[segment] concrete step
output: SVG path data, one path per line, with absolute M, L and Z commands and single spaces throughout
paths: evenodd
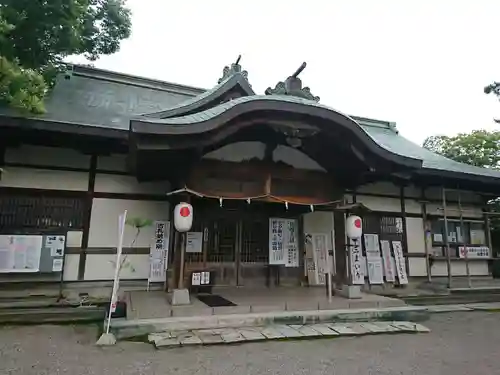
M 45 324 L 49 323 L 54 324 L 82 323 L 87 322 L 102 322 L 105 317 L 105 309 L 101 307 L 89 306 L 83 306 L 79 307 L 54 307 L 30 308 L 0 309 L 0 325 L 15 324 Z
M 244 343 L 273 340 L 293 340 L 306 339 L 335 338 L 345 336 L 357 336 L 381 334 L 414 333 L 423 333 L 430 332 L 428 328 L 420 324 L 405 321 L 392 322 L 350 323 L 323 323 L 290 325 L 292 324 L 277 324 L 262 326 L 253 326 L 234 328 L 203 329 L 160 332 L 149 334 L 147 340 L 157 348 L 171 348 L 185 346 L 210 345 Z
M 400 298 L 408 304 L 419 306 L 436 305 L 460 304 L 473 303 L 485 303 L 500 302 L 500 294 L 481 293 L 476 293 L 456 294 L 445 296 L 441 295 L 431 296 L 418 296 L 406 297 Z
M 500 296 L 500 285 L 496 285 L 498 286 L 489 286 L 475 287 L 467 288 L 469 287 L 451 288 L 450 291 L 451 295 L 469 295 L 482 294 L 486 295 L 487 294 Z
M 413 306 L 404 306 L 402 307 L 374 308 L 358 309 L 328 310 L 290 311 L 281 311 L 245 314 L 231 314 L 206 316 L 176 317 L 152 319 L 139 319 L 135 320 L 115 319 L 111 322 L 111 330 L 115 335 L 117 339 L 140 337 L 154 332 L 188 330 L 231 328 L 272 325 L 277 324 L 281 325 L 285 324 L 302 325 L 306 324 L 366 321 L 413 321 L 418 322 L 428 319 L 429 313 L 425 307 Z

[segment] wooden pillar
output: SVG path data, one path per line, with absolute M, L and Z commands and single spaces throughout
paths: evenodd
M 401 210 L 403 238 L 403 248 L 405 256 L 405 264 L 408 277 L 410 274 L 409 260 L 408 251 L 408 244 L 407 221 L 406 209 L 405 198 L 405 186 L 401 184 L 400 189 L 400 202 Z
M 422 187 L 421 192 L 421 198 L 422 202 L 421 203 L 423 223 L 425 253 L 426 261 L 426 265 L 427 279 L 430 283 L 432 279 L 432 273 L 430 261 L 429 247 L 433 244 L 429 243 L 429 239 L 426 231 L 430 230 L 427 225 L 428 220 L 427 213 L 427 208 L 425 191 L 425 187 Z
M 442 187 L 442 200 L 443 206 L 444 226 L 445 236 L 444 241 L 445 239 L 446 255 L 447 264 L 448 278 L 448 288 L 452 288 L 452 280 L 451 259 L 450 246 L 448 236 L 448 227 L 447 212 L 446 195 L 446 191 L 445 187 Z

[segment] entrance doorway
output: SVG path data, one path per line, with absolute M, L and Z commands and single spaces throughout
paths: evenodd
M 215 279 L 214 284 L 218 286 L 264 286 L 268 284 L 270 275 L 269 262 L 269 218 L 274 216 L 281 217 L 290 217 L 283 208 L 279 207 L 279 212 L 273 212 L 273 204 L 263 204 L 235 202 L 231 205 L 228 201 L 228 207 L 206 206 L 194 207 L 195 213 L 192 231 L 203 233 L 202 251 L 198 253 L 186 253 L 186 277 L 190 277 L 191 272 L 195 270 L 208 270 L 215 271 Z M 301 273 L 299 268 L 282 268 L 280 280 L 284 281 L 291 276 L 297 283 Z

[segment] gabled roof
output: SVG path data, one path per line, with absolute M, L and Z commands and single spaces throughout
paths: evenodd
M 103 70 L 85 66 L 73 65 L 66 73 L 58 75 L 56 85 L 50 93 L 45 104 L 46 113 L 42 115 L 31 115 L 21 114 L 11 109 L 0 107 L 0 116 L 16 117 L 33 120 L 41 123 L 46 122 L 56 124 L 69 124 L 118 130 L 127 132 L 130 125 L 130 118 L 141 113 L 156 111 L 173 106 L 203 92 L 203 89 L 196 88 Z
M 164 134 L 200 134 L 204 132 L 214 130 L 216 126 L 222 125 L 222 120 L 226 121 L 235 107 L 246 105 L 251 102 L 258 102 L 262 103 L 275 101 L 281 102 L 283 107 L 288 103 L 320 109 L 335 113 L 350 119 L 358 127 L 376 144 L 390 154 L 396 155 L 408 160 L 418 161 L 423 171 L 436 172 L 441 175 L 446 174 L 455 177 L 460 174 L 490 178 L 500 179 L 500 172 L 456 162 L 434 153 L 419 146 L 399 135 L 394 123 L 344 115 L 338 111 L 314 101 L 295 96 L 275 94 L 271 95 L 257 95 L 238 98 L 198 113 L 174 118 L 135 118 L 131 120 L 131 130 L 133 131 L 140 128 L 140 132 Z M 221 122 L 209 121 L 217 118 L 221 119 Z
M 239 64 L 240 56 L 237 61 L 230 66 L 226 66 L 223 71 L 223 75 L 215 87 L 183 102 L 162 111 L 146 114 L 142 116 L 162 119 L 187 115 L 202 111 L 208 108 L 213 107 L 223 102 L 236 97 L 256 95 L 247 79 L 248 72 L 242 70 Z
M 292 103 L 338 112 L 313 100 L 304 99 L 310 92 L 299 87 L 302 97 L 293 96 L 298 92 L 296 87 L 278 84 L 277 88 L 269 91 L 272 95 L 263 96 L 255 94 L 248 82 L 246 72 L 242 71 L 238 62 L 225 69 L 219 84 L 212 89 L 208 90 L 155 80 L 83 66 L 75 65 L 65 74 L 60 75 L 46 102 L 47 113 L 40 116 L 21 114 L 5 107 L 0 108 L 0 116 L 3 125 L 21 126 L 21 122 L 28 120 L 33 128 L 77 133 L 84 132 L 95 134 L 111 133 L 126 137 L 136 122 L 163 125 L 163 131 L 196 133 L 200 127 L 192 125 L 205 123 L 212 118 L 222 116 L 236 106 L 249 102 L 279 101 L 283 103 Z M 352 116 L 347 116 L 370 138 L 389 153 L 420 162 L 421 173 L 434 174 L 438 177 L 448 176 L 456 178 L 481 177 L 489 181 L 500 178 L 500 172 L 456 162 L 427 150 L 399 135 L 393 123 Z M 239 93 L 244 96 L 221 104 L 219 100 L 232 93 Z M 286 95 L 276 94 L 277 89 L 284 91 Z M 139 115 L 144 113 L 151 115 Z

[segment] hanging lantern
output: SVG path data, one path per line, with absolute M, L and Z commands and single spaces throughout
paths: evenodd
M 348 237 L 352 239 L 356 239 L 361 238 L 362 234 L 362 220 L 360 217 L 355 215 L 350 215 L 346 220 L 346 233 Z
M 181 202 L 175 206 L 174 213 L 174 225 L 176 230 L 180 232 L 186 232 L 190 230 L 192 226 L 193 218 L 193 208 L 189 203 Z

